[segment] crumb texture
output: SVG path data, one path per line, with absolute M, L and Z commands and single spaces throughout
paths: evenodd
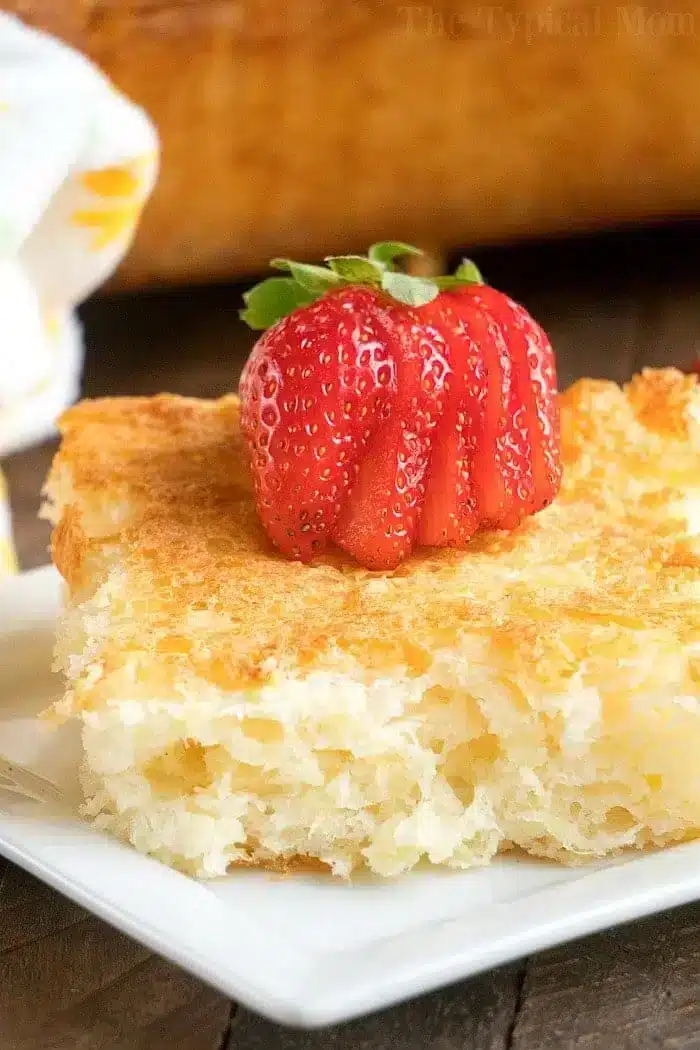
M 84 402 L 63 415 L 63 441 L 47 484 L 47 513 L 55 520 L 54 559 L 67 582 L 70 598 L 59 633 L 58 660 L 68 680 L 57 716 L 79 718 L 83 724 L 85 813 L 135 846 L 195 875 L 214 876 L 236 863 L 287 867 L 305 857 L 344 876 L 363 866 L 390 877 L 424 860 L 461 867 L 484 863 L 513 844 L 534 854 L 571 861 L 690 838 L 700 831 L 700 389 L 695 380 L 671 369 L 644 372 L 624 388 L 584 379 L 561 396 L 564 484 L 556 503 L 512 533 L 479 534 L 466 551 L 423 551 L 390 574 L 371 573 L 332 553 L 306 567 L 274 554 L 257 521 L 239 428 L 237 398 L 208 402 L 169 397 Z

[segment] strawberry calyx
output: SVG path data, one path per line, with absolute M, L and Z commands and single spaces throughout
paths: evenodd
M 410 255 L 419 257 L 424 252 L 413 246 L 399 241 L 386 241 L 373 244 L 366 255 L 326 256 L 324 267 L 282 258 L 273 259 L 269 265 L 286 275 L 267 278 L 244 294 L 245 308 L 240 311 L 241 318 L 253 330 L 264 331 L 300 307 L 307 306 L 332 291 L 349 286 L 365 286 L 380 290 L 401 304 L 414 307 L 425 305 L 435 299 L 440 292 L 485 282 L 473 261 L 464 259 L 453 274 L 434 277 L 417 277 L 397 269 L 396 260 Z

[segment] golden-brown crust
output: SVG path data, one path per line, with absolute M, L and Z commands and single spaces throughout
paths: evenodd
M 231 863 L 228 870 L 230 872 L 240 869 L 254 869 L 267 872 L 280 878 L 295 875 L 332 875 L 330 866 L 317 858 L 299 854 L 291 857 L 281 856 L 264 861 L 253 859 L 249 861 L 238 860 Z
M 698 541 L 687 534 L 681 500 L 700 491 L 700 438 L 695 420 L 700 409 L 700 387 L 677 371 L 647 371 L 624 390 L 611 383 L 583 380 L 561 397 L 565 480 L 556 504 L 514 532 L 479 534 L 466 551 L 423 550 L 391 574 L 370 573 L 334 552 L 305 567 L 274 553 L 257 519 L 238 423 L 239 403 L 233 395 L 213 403 L 172 397 L 91 401 L 72 408 L 61 419 L 63 441 L 48 482 L 56 502 L 67 492 L 54 537 L 54 558 L 77 601 L 89 581 L 93 591 L 115 567 L 124 575 L 123 587 L 112 590 L 111 618 L 120 624 L 119 643 L 104 640 L 104 668 L 118 667 L 123 649 L 157 652 L 175 667 L 185 662 L 220 686 L 231 688 L 262 680 L 268 666 L 312 666 L 334 647 L 345 651 L 372 669 L 404 664 L 419 671 L 427 653 L 452 646 L 461 628 L 489 634 L 500 651 L 547 682 L 569 672 L 565 650 L 606 624 L 623 639 L 630 627 L 661 631 L 678 645 L 700 638 Z
M 77 589 L 79 574 L 83 562 L 87 544 L 85 535 L 81 526 L 81 516 L 76 506 L 68 506 L 53 531 L 51 542 L 51 555 L 54 563 L 72 590 Z
M 693 414 L 693 404 L 696 399 L 697 377 L 693 374 L 683 375 L 671 369 L 660 371 L 647 370 L 633 378 L 628 387 L 628 399 L 638 421 L 650 431 L 672 438 L 692 442 L 693 429 L 700 427 L 700 418 Z

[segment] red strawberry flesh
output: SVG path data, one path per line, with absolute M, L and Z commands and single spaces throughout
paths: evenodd
M 425 493 L 425 476 L 431 454 L 433 433 L 444 411 L 445 396 L 444 387 L 449 370 L 443 340 L 437 332 L 426 329 L 410 310 L 404 314 L 395 309 L 393 318 L 392 349 L 397 363 L 396 396 L 361 465 L 356 484 L 344 505 L 332 535 L 334 541 L 368 568 L 392 568 L 397 566 L 412 549 Z
M 281 550 L 305 561 L 324 548 L 348 492 L 352 487 L 369 440 L 381 422 L 395 386 L 395 364 L 389 352 L 383 297 L 369 289 L 359 287 L 331 294 L 283 319 L 260 339 L 248 361 L 241 379 L 242 427 L 251 451 L 258 510 L 271 539 Z
M 424 546 L 463 546 L 478 528 L 479 514 L 472 473 L 473 458 L 483 430 L 484 400 L 485 393 L 483 356 L 480 348 L 455 310 L 455 298 L 446 292 L 421 310 L 422 317 L 439 332 L 444 342 L 450 367 L 445 393 L 445 410 L 436 430 L 429 469 L 429 479 L 419 526 L 418 542 Z

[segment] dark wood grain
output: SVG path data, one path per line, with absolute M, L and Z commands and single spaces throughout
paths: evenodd
M 286 1031 L 243 1010 L 238 1011 L 233 1020 L 227 1050 L 337 1050 L 421 1050 L 431 1047 L 441 1050 L 504 1050 L 509 1047 L 524 967 L 516 965 L 506 967 L 468 982 L 418 999 L 383 1013 L 329 1029 L 311 1032 Z
M 622 1050 L 655 1050 L 661 1046 L 673 1050 L 697 1050 L 700 1046 L 700 905 L 696 904 L 566 946 L 528 960 L 520 1007 L 513 1030 L 512 1050 Z
M 335 1050 L 604 1050 L 608 1048 L 700 1050 L 700 906 L 685 908 L 543 954 L 372 1017 L 318 1033 L 288 1032 L 233 1007 L 222 998 L 0 859 L 0 1050 Z M 700 266 L 693 263 L 696 230 L 691 227 L 484 253 L 477 259 L 490 280 L 524 302 L 548 329 L 558 352 L 562 386 L 584 373 L 623 380 L 644 364 L 688 363 L 700 346 Z M 88 343 L 84 388 L 88 395 L 176 392 L 212 397 L 233 388 L 254 337 L 237 321 L 238 287 L 214 287 L 172 294 L 155 294 L 90 303 L 83 311 Z M 25 568 L 47 561 L 48 528 L 36 519 L 40 488 L 56 443 L 12 456 L 4 465 L 10 484 L 19 552 Z
M 126 1050 L 132 1048 L 195 1050 L 217 1050 L 229 1022 L 230 1006 L 227 1001 L 172 965 L 160 959 L 12 865 L 0 860 L 0 1047 L 4 1050 Z

